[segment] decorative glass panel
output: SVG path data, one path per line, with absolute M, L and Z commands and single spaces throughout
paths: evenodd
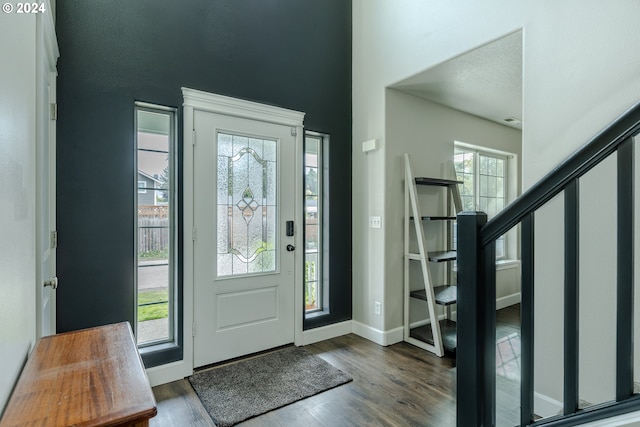
M 220 133 L 217 138 L 218 148 L 217 192 L 218 196 L 217 223 L 217 273 L 219 277 L 272 272 L 276 270 L 277 182 L 276 141 Z

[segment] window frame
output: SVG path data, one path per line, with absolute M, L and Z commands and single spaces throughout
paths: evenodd
M 134 105 L 134 153 L 135 171 L 138 172 L 138 154 L 139 150 L 138 137 L 139 128 L 138 117 L 138 112 L 142 111 L 168 115 L 170 124 L 168 133 L 169 139 L 169 190 L 162 190 L 167 192 L 167 200 L 169 219 L 169 255 L 168 259 L 169 271 L 169 289 L 168 308 L 169 338 L 137 344 L 140 353 L 144 363 L 147 368 L 181 360 L 183 356 L 183 333 L 182 282 L 181 277 L 182 266 L 181 221 L 180 214 L 182 210 L 180 157 L 181 143 L 178 137 L 179 133 L 180 120 L 178 108 L 144 102 L 136 101 Z M 134 207 L 134 231 L 135 235 L 134 258 L 135 262 L 134 289 L 134 317 L 135 325 L 134 330 L 137 337 L 138 329 L 138 243 L 139 236 L 138 223 L 138 195 L 136 191 Z M 154 206 L 158 189 L 154 187 Z
M 502 160 L 503 164 L 502 178 L 503 182 L 502 194 L 503 204 L 502 209 L 496 211 L 496 215 L 509 204 L 509 165 L 512 155 L 508 153 L 467 144 L 456 141 L 454 144 L 454 160 L 456 155 L 466 153 L 474 153 L 473 166 L 473 171 L 471 174 L 473 177 L 473 194 L 474 210 L 480 211 L 480 198 L 485 196 L 480 196 L 481 157 L 487 157 Z M 508 252 L 509 245 L 508 236 L 508 232 L 496 239 L 502 241 L 502 253 L 500 256 L 496 250 L 496 260 L 499 261 L 509 259 Z M 454 169 L 457 177 L 459 172 L 455 168 L 455 159 L 454 161 Z M 494 216 L 488 217 L 489 220 Z M 462 197 L 462 188 L 460 191 Z
M 329 136 L 330 135 L 305 129 L 303 155 L 304 159 L 303 166 L 304 175 L 303 196 L 304 203 L 303 226 L 303 237 L 305 254 L 303 258 L 303 272 L 305 304 L 304 314 L 305 320 L 329 314 L 329 266 L 328 243 L 329 233 L 327 209 L 328 205 L 327 195 L 328 183 L 328 158 Z M 317 237 L 318 245 L 314 252 L 316 255 L 319 266 L 315 271 L 316 277 L 315 281 L 318 287 L 316 292 L 318 300 L 316 309 L 306 310 L 306 298 L 307 282 L 306 278 L 307 242 L 306 203 L 307 195 L 306 171 L 307 165 L 306 161 L 307 143 L 308 137 L 318 140 L 317 159 L 317 195 L 316 213 Z

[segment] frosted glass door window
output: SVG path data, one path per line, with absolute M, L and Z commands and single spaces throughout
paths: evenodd
M 217 138 L 217 272 L 218 277 L 275 272 L 277 268 L 276 238 L 278 209 L 277 204 L 277 141 L 223 133 L 218 133 Z

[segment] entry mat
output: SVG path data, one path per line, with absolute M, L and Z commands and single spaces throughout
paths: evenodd
M 199 372 L 188 378 L 190 382 L 207 411 L 218 427 L 231 426 L 251 418 L 352 381 L 352 377 L 331 365 L 322 359 L 299 347 L 286 347 L 286 348 Z

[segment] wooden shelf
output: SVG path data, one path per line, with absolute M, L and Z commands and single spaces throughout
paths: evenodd
M 448 319 L 444 319 L 439 322 L 440 324 L 443 346 L 446 352 L 455 353 L 457 345 L 456 323 Z M 434 344 L 433 336 L 430 325 L 424 325 L 410 330 L 410 337 L 426 343 L 432 345 Z
M 419 185 L 445 186 L 450 186 L 456 184 L 463 184 L 463 182 L 461 181 L 444 179 L 438 178 L 416 177 L 415 180 L 416 184 Z
M 433 252 L 429 252 L 429 261 L 436 262 L 441 262 L 452 261 L 456 260 L 457 256 L 457 252 L 455 251 L 431 251 Z
M 445 306 L 457 303 L 457 287 L 454 285 L 444 285 L 442 286 L 434 287 L 435 302 L 437 304 Z M 422 289 L 423 290 L 412 291 L 410 294 L 411 297 L 422 300 L 427 301 L 426 294 L 426 290 Z

